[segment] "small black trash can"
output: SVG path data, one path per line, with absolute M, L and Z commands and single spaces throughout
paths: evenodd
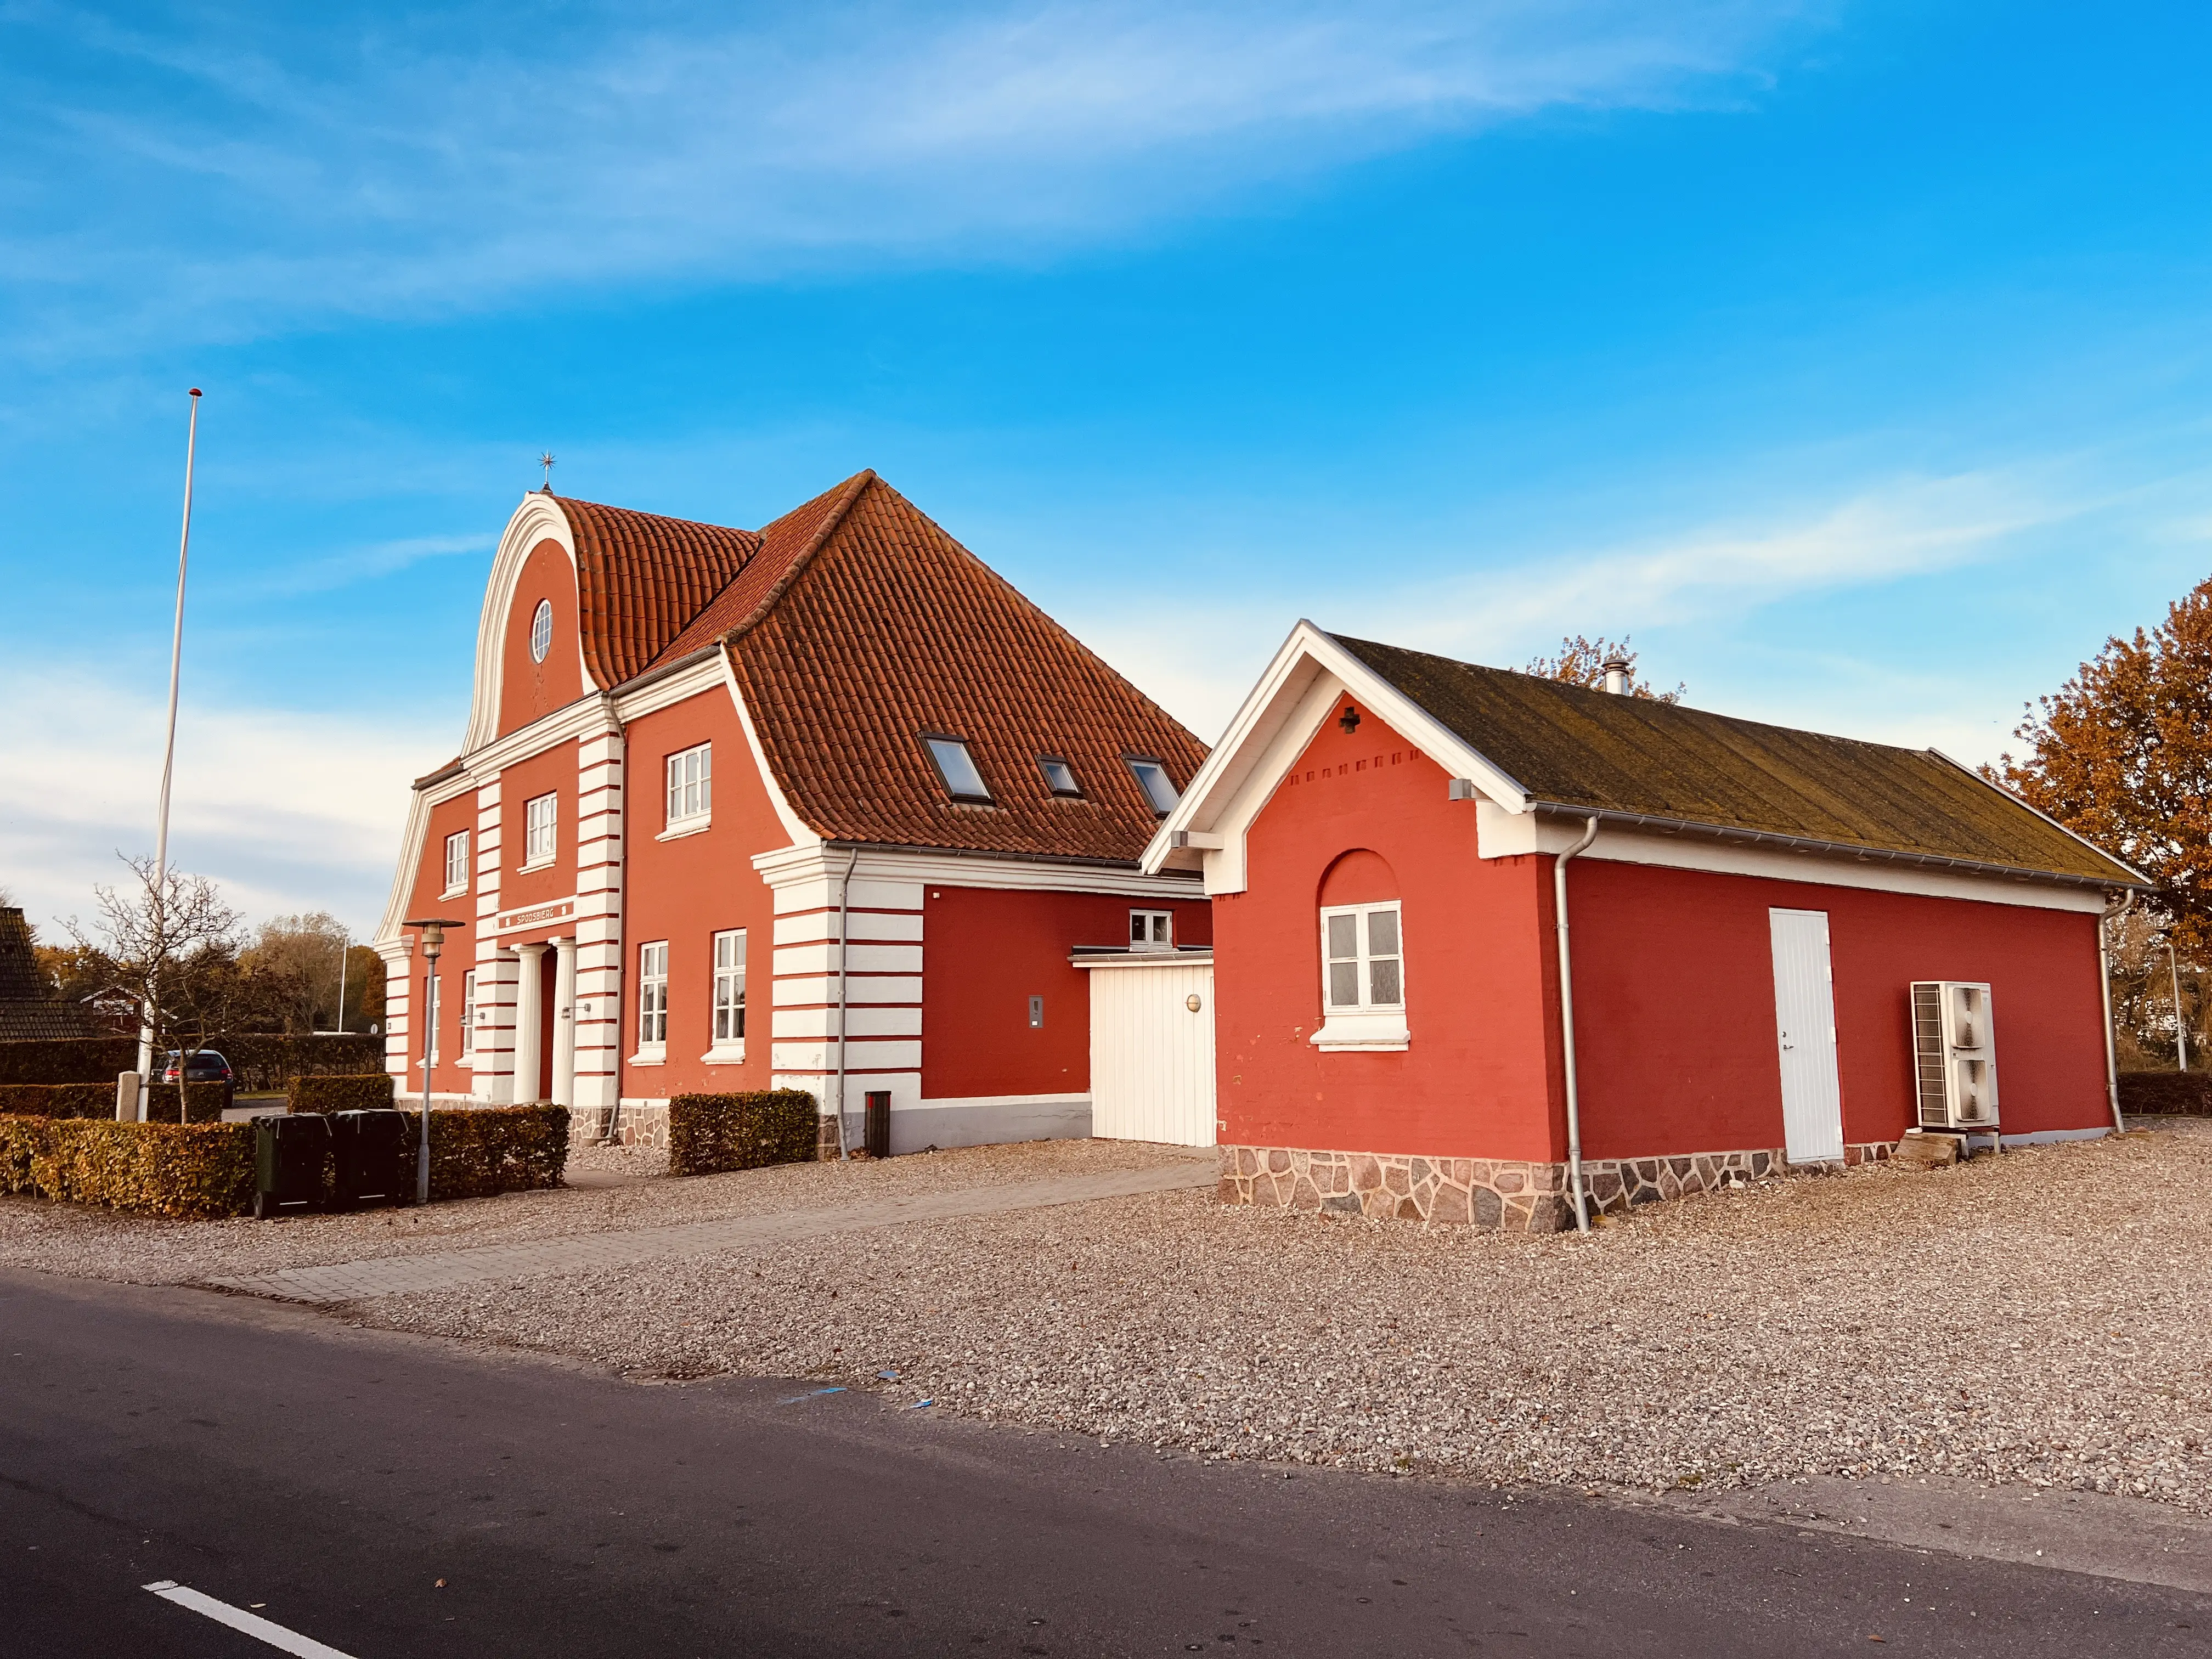
M 347 1211 L 373 1199 L 400 1205 L 412 1200 L 416 1185 L 416 1150 L 410 1135 L 410 1123 L 407 1114 L 396 1109 L 341 1111 L 331 1117 L 336 1171 L 335 1207 Z
M 864 1146 L 871 1158 L 888 1158 L 890 1149 L 890 1091 L 866 1091 L 865 1097 Z
M 254 1117 L 256 1185 L 252 1210 L 255 1218 L 272 1218 L 285 1208 L 314 1208 L 321 1203 L 331 1139 L 329 1119 L 319 1114 L 270 1114 Z

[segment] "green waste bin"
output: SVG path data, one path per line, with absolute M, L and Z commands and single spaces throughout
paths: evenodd
M 336 1207 L 346 1211 L 374 1199 L 397 1204 L 412 1201 L 415 1187 L 416 1161 L 408 1114 L 395 1109 L 342 1111 L 331 1116 Z
M 286 1209 L 317 1208 L 323 1200 L 331 1139 L 329 1119 L 319 1114 L 270 1114 L 254 1117 L 256 1187 L 252 1211 L 256 1218 L 272 1218 Z

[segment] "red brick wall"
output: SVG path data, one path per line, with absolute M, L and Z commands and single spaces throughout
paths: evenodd
M 507 615 L 502 647 L 502 673 L 497 732 L 502 736 L 584 696 L 578 601 L 574 568 L 566 551 L 550 539 L 539 543 L 526 559 Z M 543 664 L 534 660 L 530 651 L 531 626 L 537 607 L 541 599 L 550 599 L 553 612 L 552 644 Z

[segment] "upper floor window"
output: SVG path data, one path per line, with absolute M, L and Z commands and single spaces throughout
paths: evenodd
M 711 808 L 711 742 L 668 756 L 666 764 L 666 828 L 672 829 L 702 823 L 709 818 Z
M 954 800 L 988 804 L 993 799 L 964 740 L 953 738 L 925 736 L 922 739 L 949 794 Z
M 1129 914 L 1131 949 L 1136 951 L 1164 951 L 1172 949 L 1172 913 L 1169 911 L 1133 910 Z
M 534 661 L 542 663 L 549 654 L 552 635 L 552 608 L 549 599 L 541 599 L 533 614 L 530 638 L 531 653 Z
M 1400 903 L 1395 900 L 1385 903 L 1323 908 L 1321 914 L 1325 968 L 1326 1007 L 1332 1018 L 1337 1012 L 1401 1011 L 1404 1006 Z
M 641 946 L 639 982 L 639 1043 L 641 1051 L 657 1054 L 665 1047 L 667 1026 L 668 988 L 668 946 L 665 941 L 646 944 Z
M 530 868 L 551 861 L 556 854 L 558 792 L 553 792 L 531 799 L 526 805 L 525 860 L 522 867 Z
M 444 842 L 444 893 L 450 895 L 465 890 L 469 883 L 469 832 L 465 830 L 448 836 Z
M 744 1038 L 745 1024 L 746 932 L 739 929 L 718 933 L 714 936 L 713 1042 L 717 1047 L 738 1043 Z
M 471 969 L 464 974 L 459 1032 L 459 1052 L 464 1059 L 472 1056 L 474 1050 L 474 1031 L 477 1016 L 477 973 Z
M 427 976 L 424 1016 L 427 1036 L 427 1065 L 434 1066 L 441 1061 L 439 1024 L 441 1007 L 441 976 L 434 972 Z
M 1127 763 L 1145 793 L 1156 816 L 1164 817 L 1174 810 L 1179 799 L 1179 793 L 1173 785 L 1163 764 L 1156 760 L 1127 757 Z
M 1064 760 L 1051 757 L 1038 757 L 1037 763 L 1051 793 L 1056 796 L 1079 798 L 1083 792 L 1071 766 Z

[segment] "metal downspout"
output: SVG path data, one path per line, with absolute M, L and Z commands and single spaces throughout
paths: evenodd
M 1597 817 L 1588 818 L 1583 836 L 1576 845 L 1556 856 L 1554 867 L 1555 912 L 1558 945 L 1570 1184 L 1572 1192 L 1577 1231 L 1588 1233 L 1589 1221 L 1581 1167 L 1581 1143 L 1565 866 L 1593 843 L 1599 827 Z
M 841 1161 L 850 1158 L 846 1122 L 847 1021 L 848 955 L 848 923 L 850 884 L 860 850 L 857 846 L 852 851 L 841 887 L 838 937 L 839 960 L 837 1061 L 836 1094 L 839 1155 Z
M 2100 916 L 2099 932 L 2100 981 L 2105 1020 L 2105 1042 L 2107 1063 L 2108 1099 L 2116 1132 L 2124 1132 L 2125 1127 L 2118 1094 L 2116 1049 L 2113 1028 L 2107 924 L 2120 921 L 2130 911 L 2136 896 L 2132 890 L 2127 892 L 2118 910 Z

